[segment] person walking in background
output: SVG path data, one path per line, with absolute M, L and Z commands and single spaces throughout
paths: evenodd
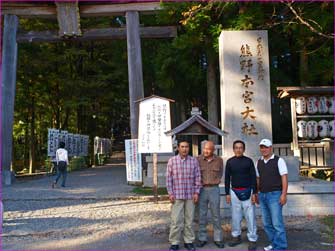
M 224 248 L 222 226 L 221 228 L 220 205 L 220 190 L 219 186 L 223 173 L 223 160 L 219 157 L 214 154 L 215 146 L 212 141 L 207 141 L 204 146 L 202 155 L 198 156 L 198 160 L 200 165 L 201 178 L 202 188 L 200 189 L 199 210 L 199 227 L 198 240 L 197 247 L 204 247 L 207 243 L 207 227 L 208 219 L 207 221 L 208 206 L 210 206 L 211 213 L 213 226 L 214 230 L 214 244 L 220 248 Z
M 55 180 L 52 185 L 52 188 L 55 188 L 56 185 L 61 176 L 62 176 L 62 181 L 61 186 L 65 188 L 65 184 L 67 175 L 67 166 L 69 163 L 68 157 L 68 153 L 66 149 L 65 148 L 65 144 L 64 142 L 60 142 L 59 144 L 59 148 L 57 149 L 56 154 L 57 172 L 58 170 L 57 176 Z
M 200 187 L 201 187 L 199 163 L 196 158 L 194 158 L 188 155 L 189 151 L 189 142 L 183 141 L 178 143 L 178 155 L 170 158 L 167 165 L 166 180 L 167 191 L 168 191 L 170 202 L 172 203 L 171 214 L 171 222 L 169 238 L 169 242 L 171 243 L 170 250 L 178 250 L 182 230 L 183 232 L 184 245 L 187 250 L 195 250 L 194 242 L 195 238 L 194 231 L 192 225 L 194 218 L 195 203 L 198 202 Z
M 232 247 L 242 243 L 241 236 L 241 223 L 243 214 L 246 220 L 248 230 L 247 235 L 249 243 L 248 250 L 256 250 L 256 242 L 258 238 L 256 220 L 255 209 L 256 197 L 257 193 L 256 186 L 256 176 L 254 164 L 252 160 L 244 155 L 245 147 L 245 143 L 240 140 L 233 141 L 233 148 L 234 156 L 227 160 L 225 174 L 225 184 L 226 200 L 227 204 L 231 204 L 232 220 L 232 234 L 233 240 L 227 244 Z
M 257 184 L 259 192 L 259 200 L 261 208 L 263 225 L 270 244 L 263 249 L 266 250 L 287 250 L 287 240 L 285 227 L 283 219 L 282 210 L 287 201 L 288 180 L 287 175 L 288 173 L 285 161 L 281 158 L 273 154 L 272 143 L 269 139 L 263 139 L 259 144 L 262 157 L 257 162 L 256 170 L 257 180 Z

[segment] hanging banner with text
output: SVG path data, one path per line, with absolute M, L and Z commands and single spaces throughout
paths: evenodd
M 68 156 L 72 157 L 73 156 L 88 156 L 88 154 L 89 136 L 86 135 L 72 134 L 67 131 L 57 129 L 49 128 L 48 131 L 48 156 L 51 157 L 55 157 L 56 153 L 57 148 L 58 149 L 60 141 L 65 143 L 65 148 L 68 152 Z
M 139 131 L 138 135 L 139 145 L 139 153 L 169 153 L 173 151 L 172 146 L 172 136 L 166 136 L 165 132 L 171 130 L 170 107 L 170 101 L 160 98 L 156 97 L 152 97 L 144 100 L 140 102 L 139 109 Z
M 232 148 L 234 140 L 240 139 L 246 142 L 246 154 L 254 157 L 259 155 L 258 143 L 263 138 L 267 138 L 272 139 L 271 108 L 271 102 L 269 64 L 268 40 L 267 31 L 257 30 L 251 31 L 222 31 L 219 40 L 220 74 L 221 102 L 221 108 L 222 128 L 230 133 L 223 139 L 224 155 L 229 156 L 233 155 Z
M 134 182 L 142 182 L 142 164 L 141 155 L 138 151 L 138 140 L 136 139 L 131 139 L 129 140 L 125 140 L 125 144 L 126 164 L 126 169 L 127 181 Z

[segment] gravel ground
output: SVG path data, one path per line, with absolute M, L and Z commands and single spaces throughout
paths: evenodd
M 4 188 L 4 221 L 2 239 L 2 250 L 135 250 L 165 250 L 169 247 L 168 240 L 170 213 L 170 205 L 166 200 L 155 203 L 143 198 L 134 198 L 131 192 L 133 187 L 125 185 L 125 171 L 123 167 L 108 167 L 91 169 L 71 173 L 69 179 L 69 187 L 62 189 L 50 189 L 50 177 L 34 180 L 16 182 L 13 186 Z M 332 240 L 327 227 L 321 223 L 318 217 L 285 217 L 288 232 L 289 246 L 291 250 L 333 250 Z M 267 244 L 260 219 L 258 219 L 259 232 L 260 236 L 259 243 L 260 248 Z M 223 219 L 224 239 L 228 241 L 230 233 L 229 219 Z M 243 243 L 233 249 L 238 250 L 246 249 L 247 244 Z M 211 243 L 201 249 L 216 249 L 216 247 Z M 212 236 L 211 226 L 209 226 L 210 241 Z M 246 239 L 244 230 L 243 238 Z

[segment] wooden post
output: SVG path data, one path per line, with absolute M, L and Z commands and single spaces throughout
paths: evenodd
M 141 46 L 139 26 L 139 13 L 135 11 L 130 11 L 126 12 L 127 34 L 127 41 L 128 63 L 129 92 L 130 112 L 130 122 L 131 138 L 134 139 L 138 138 L 138 128 L 139 112 L 139 108 L 138 103 L 134 102 L 144 97 L 142 65 Z
M 192 153 L 193 157 L 199 156 L 198 155 L 198 136 L 196 135 L 192 135 Z
M 293 150 L 294 154 L 294 156 L 300 157 L 300 152 L 298 142 L 297 126 L 296 113 L 296 100 L 295 98 L 291 98 L 290 100 L 291 104 L 291 112 L 292 130 L 292 136 L 293 142 L 292 140 L 292 145 L 291 149 Z
M 158 172 L 157 161 L 158 163 L 157 157 L 157 153 L 153 153 L 153 188 L 154 200 L 157 204 L 158 200 Z
M 217 127 L 219 125 L 218 108 L 217 88 L 216 81 L 216 71 L 217 65 L 216 54 L 209 50 L 207 53 L 207 59 L 208 63 L 207 68 L 207 94 L 208 106 L 207 104 L 208 110 L 208 122 Z M 208 138 L 209 140 L 213 141 L 215 145 L 218 144 L 218 135 L 209 135 Z
M 2 128 L 1 137 L 2 135 L 1 143 L 2 167 L 4 179 L 4 183 L 7 185 L 11 185 L 12 181 L 10 168 L 12 160 L 13 139 L 12 141 L 13 133 L 14 107 L 15 93 L 16 80 L 17 60 L 17 46 L 16 37 L 18 26 L 19 21 L 17 16 L 11 15 L 5 15 L 4 18 L 3 43 L 2 60 L 2 94 L 1 92 L 2 102 L 1 106 L 2 114 Z

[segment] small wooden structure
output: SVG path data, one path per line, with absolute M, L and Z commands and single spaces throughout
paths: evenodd
M 293 151 L 293 155 L 300 158 L 301 165 L 300 170 L 313 168 L 322 169 L 326 169 L 333 168 L 333 160 L 332 156 L 333 152 L 333 144 L 334 140 L 328 137 L 323 139 L 319 137 L 317 139 L 303 138 L 298 138 L 298 121 L 303 119 L 322 120 L 334 120 L 334 113 L 326 113 L 322 114 L 318 112 L 314 114 L 308 114 L 307 112 L 303 114 L 297 114 L 296 103 L 298 97 L 303 97 L 307 98 L 313 96 L 318 97 L 318 96 L 334 97 L 334 87 L 330 86 L 317 86 L 313 87 L 309 86 L 310 87 L 277 87 L 278 95 L 279 98 L 290 98 L 292 128 L 292 137 L 291 150 Z
M 193 156 L 197 156 L 198 154 L 198 136 L 203 135 L 214 135 L 223 136 L 228 133 L 224 131 L 223 131 L 211 124 L 203 118 L 202 119 L 201 113 L 197 107 L 193 107 L 191 112 L 192 116 L 187 120 L 178 126 L 171 130 L 166 132 L 165 133 L 170 136 L 177 135 L 191 135 L 192 137 L 192 152 Z

